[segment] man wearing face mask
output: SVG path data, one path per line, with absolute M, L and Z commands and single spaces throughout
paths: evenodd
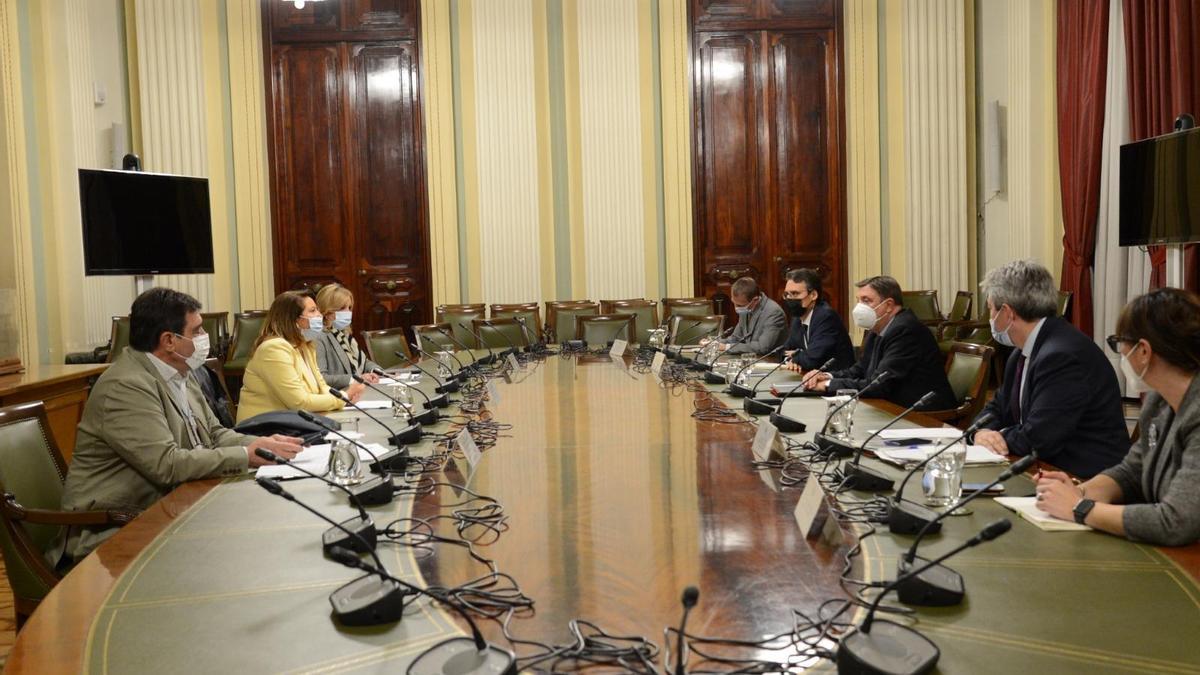
M 787 272 L 784 293 L 784 307 L 792 320 L 789 337 L 785 347 L 787 362 L 783 368 L 794 371 L 806 371 L 818 368 L 832 358 L 831 370 L 839 370 L 851 367 L 855 361 L 852 343 L 840 316 L 828 305 L 823 296 L 820 275 L 813 269 L 798 269 Z
M 730 294 L 736 312 L 739 318 L 738 323 L 730 337 L 722 341 L 721 349 L 731 354 L 749 353 L 754 354 L 766 354 L 779 347 L 787 340 L 787 319 L 783 310 L 778 304 L 762 293 L 756 281 L 749 277 L 742 277 L 735 281 L 731 288 Z
M 914 315 L 903 307 L 901 287 L 893 277 L 877 276 L 858 282 L 853 318 L 856 325 L 868 331 L 861 359 L 854 366 L 830 373 L 815 372 L 804 379 L 806 386 L 817 391 L 863 390 L 881 373 L 887 372 L 885 377 L 863 394 L 865 398 L 881 398 L 905 407 L 911 406 L 931 390 L 935 396 L 921 409 L 936 410 L 953 408 L 958 404 L 945 374 L 944 359 L 930 330 Z
M 989 310 L 993 337 L 998 343 L 1015 348 L 1006 365 L 1003 383 L 984 410 L 993 414 L 992 421 L 975 435 L 975 442 L 999 454 L 1027 455 L 1036 450 L 1040 458 L 1081 478 L 1089 478 L 1120 462 L 1130 448 L 1116 375 L 1102 351 L 1092 340 L 1057 315 L 1057 290 L 1049 270 L 1034 261 L 1020 259 L 990 271 L 980 285 Z
M 253 453 L 259 446 L 291 459 L 301 448 L 299 439 L 281 436 L 267 438 L 240 434 L 220 425 L 189 372 L 203 365 L 209 350 L 209 339 L 201 327 L 200 303 L 190 296 L 166 288 L 153 288 L 141 294 L 133 303 L 130 316 L 130 344 L 103 373 L 90 393 L 77 432 L 76 444 L 64 488 L 61 507 L 65 510 L 144 510 L 184 481 L 241 474 L 266 462 Z M 79 560 L 116 531 L 113 527 L 70 527 L 50 550 L 50 562 L 60 567 Z

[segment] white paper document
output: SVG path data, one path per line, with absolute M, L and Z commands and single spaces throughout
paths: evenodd
M 884 440 L 896 440 L 910 438 L 920 438 L 932 440 L 941 439 L 956 439 L 962 435 L 962 431 L 955 428 L 893 428 L 884 430 L 877 437 Z M 877 430 L 868 430 L 867 434 L 873 434 Z
M 393 401 L 382 399 L 371 399 L 367 400 L 361 400 L 355 403 L 358 407 L 365 410 L 385 409 L 389 409 L 393 406 Z
M 332 445 L 328 443 L 306 447 L 291 460 L 292 464 L 301 467 L 319 475 L 324 475 L 327 471 Z M 258 468 L 256 475 L 275 479 L 286 478 L 294 478 L 308 475 L 293 466 L 273 464 Z M 377 455 L 387 452 L 387 448 L 377 443 L 366 444 L 366 447 Z M 358 447 L 359 459 L 367 462 L 372 461 L 371 454 Z
M 943 446 L 925 445 L 920 446 L 897 448 L 883 446 L 870 448 L 880 459 L 894 464 L 903 465 L 922 461 Z M 977 445 L 968 445 L 967 450 L 966 465 L 1003 464 L 1008 462 L 1005 458 L 992 452 L 983 446 Z
M 1044 531 L 1082 531 L 1091 530 L 1089 526 L 1057 518 L 1037 508 L 1035 497 L 997 497 L 993 501 L 1017 513 L 1023 518 Z

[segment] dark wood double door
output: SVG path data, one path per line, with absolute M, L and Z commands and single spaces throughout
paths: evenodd
M 268 139 L 271 163 L 272 205 L 276 290 L 315 289 L 334 280 L 348 287 L 355 295 L 354 331 L 429 323 L 431 319 L 429 252 L 419 71 L 419 9 L 417 0 L 332 0 L 309 4 L 302 10 L 278 0 L 263 0 L 267 80 Z
M 804 266 L 821 270 L 830 302 L 845 316 L 846 262 L 840 4 L 830 0 L 693 0 L 691 8 L 694 100 L 696 291 L 710 297 L 727 296 L 733 280 L 751 275 L 776 301 L 781 297 L 786 271 Z

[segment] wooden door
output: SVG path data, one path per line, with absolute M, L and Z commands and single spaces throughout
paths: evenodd
M 724 301 L 733 281 L 742 276 L 754 277 L 769 296 L 780 299 L 786 271 L 799 267 L 819 268 L 826 281 L 831 301 L 839 311 L 845 312 L 846 265 L 840 40 L 840 5 L 826 0 L 692 0 L 694 116 L 694 212 L 696 293 Z

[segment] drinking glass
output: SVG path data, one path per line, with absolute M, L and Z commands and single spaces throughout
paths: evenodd
M 450 378 L 453 374 L 453 370 L 451 366 L 452 358 L 450 352 L 446 351 L 439 351 L 434 354 L 437 364 L 438 377 L 443 380 Z
M 345 440 L 340 440 L 333 443 L 329 464 L 329 477 L 332 482 L 344 486 L 354 485 L 360 483 L 363 477 L 361 464 L 356 446 Z
M 838 409 L 829 420 L 828 430 L 833 437 L 844 440 L 850 440 L 853 424 L 853 417 L 857 404 L 857 400 L 852 400 L 857 392 L 853 390 L 845 389 L 837 391 L 835 396 L 828 403 L 828 411 L 832 412 L 834 409 Z
M 411 413 L 413 405 L 413 397 L 409 386 L 403 383 L 397 383 L 391 386 L 391 394 L 393 401 L 393 406 L 392 410 L 394 418 L 407 418 Z
M 651 329 L 648 337 L 647 346 L 654 349 L 660 349 L 664 346 L 666 330 L 662 328 Z
M 967 451 L 966 446 L 959 441 L 928 462 L 925 467 L 922 483 L 926 505 L 944 507 L 953 504 L 962 496 L 962 477 Z M 935 445 L 934 452 L 942 449 L 941 443 Z

